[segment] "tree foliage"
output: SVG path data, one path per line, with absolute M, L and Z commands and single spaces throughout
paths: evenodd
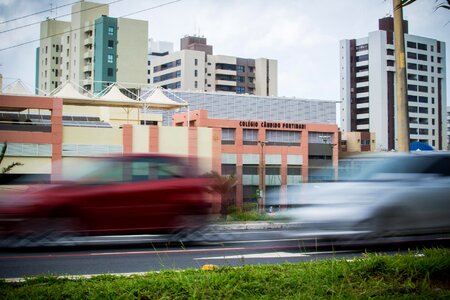
M 450 10 L 450 0 L 445 0 L 447 1 L 441 0 L 437 0 L 435 1 L 436 3 L 435 10 L 442 8 Z M 415 0 L 402 0 L 400 5 L 397 7 L 395 8 L 398 9 L 407 6 L 417 1 Z
M 14 167 L 23 165 L 22 163 L 18 162 L 14 162 L 9 165 L 1 169 L 1 174 L 3 174 L 7 173 L 13 169 Z M 0 166 L 1 164 L 2 163 L 6 153 L 7 147 L 7 142 L 5 141 L 2 148 L 0 155 Z

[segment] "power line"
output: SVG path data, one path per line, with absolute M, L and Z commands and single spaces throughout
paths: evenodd
M 52 19 L 58 19 L 63 17 L 70 16 L 76 13 L 80 13 L 81 12 L 90 10 L 103 6 L 116 3 L 124 0 L 116 0 L 108 3 L 102 4 L 97 5 L 83 10 L 77 11 L 73 13 L 70 13 L 59 16 Z M 31 23 L 19 26 L 9 29 L 2 31 L 0 31 L 0 34 L 23 28 L 28 27 L 34 25 L 40 24 L 42 22 L 40 21 L 32 23 Z
M 73 32 L 73 31 L 83 29 L 88 27 L 91 25 L 87 25 L 77 28 L 68 30 L 68 31 L 63 32 L 51 35 L 44 38 L 41 38 L 25 42 L 0 49 L 0 52 L 6 50 L 14 48 L 28 44 L 43 40 L 49 38 L 54 37 Z M 172 1 L 161 4 L 145 9 L 144 9 L 134 12 L 117 17 L 119 18 L 126 17 L 132 15 L 140 13 L 146 11 L 155 9 L 169 5 L 178 2 L 183 1 L 181 0 L 175 0 L 173 1 Z M 122 0 L 117 0 L 120 1 Z
M 0 25 L 10 22 L 15 21 L 26 18 L 36 15 L 41 14 L 45 12 L 53 10 L 53 8 L 49 8 L 51 9 L 48 9 L 40 11 L 26 15 L 25 15 L 11 19 L 4 21 L 0 22 Z M 77 1 L 75 2 L 69 3 L 64 5 L 58 6 L 54 9 L 56 9 L 64 7 L 78 3 L 83 1 Z

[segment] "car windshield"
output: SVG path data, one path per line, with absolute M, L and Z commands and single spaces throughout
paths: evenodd
M 409 174 L 415 174 L 426 173 L 435 160 L 435 157 L 421 156 L 401 156 L 399 157 L 393 157 L 385 159 L 381 159 L 375 163 L 371 164 L 355 177 L 356 180 L 365 180 L 388 179 L 385 175 L 389 174 L 392 175 L 388 178 L 394 178 L 391 176 L 405 176 Z
M 155 158 L 120 159 L 95 159 L 82 161 L 78 161 L 74 164 L 64 165 L 61 181 L 68 181 L 92 184 L 128 182 L 147 181 L 186 177 L 188 171 L 187 167 L 179 161 L 174 159 Z

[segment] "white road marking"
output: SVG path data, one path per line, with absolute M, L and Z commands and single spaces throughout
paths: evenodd
M 278 252 L 272 252 L 268 253 L 259 253 L 251 254 L 233 255 L 227 256 L 207 257 L 195 258 L 195 260 L 208 260 L 227 259 L 239 259 L 260 258 L 279 258 L 300 257 L 305 257 L 310 256 L 300 253 Z
M 283 258 L 304 257 L 308 257 L 312 255 L 334 254 L 345 253 L 358 253 L 351 250 L 344 250 L 342 251 L 334 251 L 312 252 L 295 253 L 289 252 L 278 252 L 258 253 L 250 254 L 234 255 L 226 256 L 206 257 L 194 258 L 194 260 L 202 260 L 235 259 L 258 258 Z

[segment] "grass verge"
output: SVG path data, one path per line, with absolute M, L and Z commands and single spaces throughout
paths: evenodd
M 35 277 L 20 283 L 12 283 L 0 282 L 0 299 L 319 299 L 323 298 L 342 299 L 397 299 L 401 298 L 414 299 L 450 299 L 449 275 L 450 271 L 450 249 L 427 249 L 419 256 L 412 252 L 406 255 L 389 256 L 370 254 L 352 261 L 338 260 L 317 261 L 293 264 L 246 266 L 237 268 L 222 267 L 208 271 L 198 270 L 174 271 L 174 270 L 129 277 L 106 275 L 97 276 L 89 279 L 73 279 L 50 277 Z

